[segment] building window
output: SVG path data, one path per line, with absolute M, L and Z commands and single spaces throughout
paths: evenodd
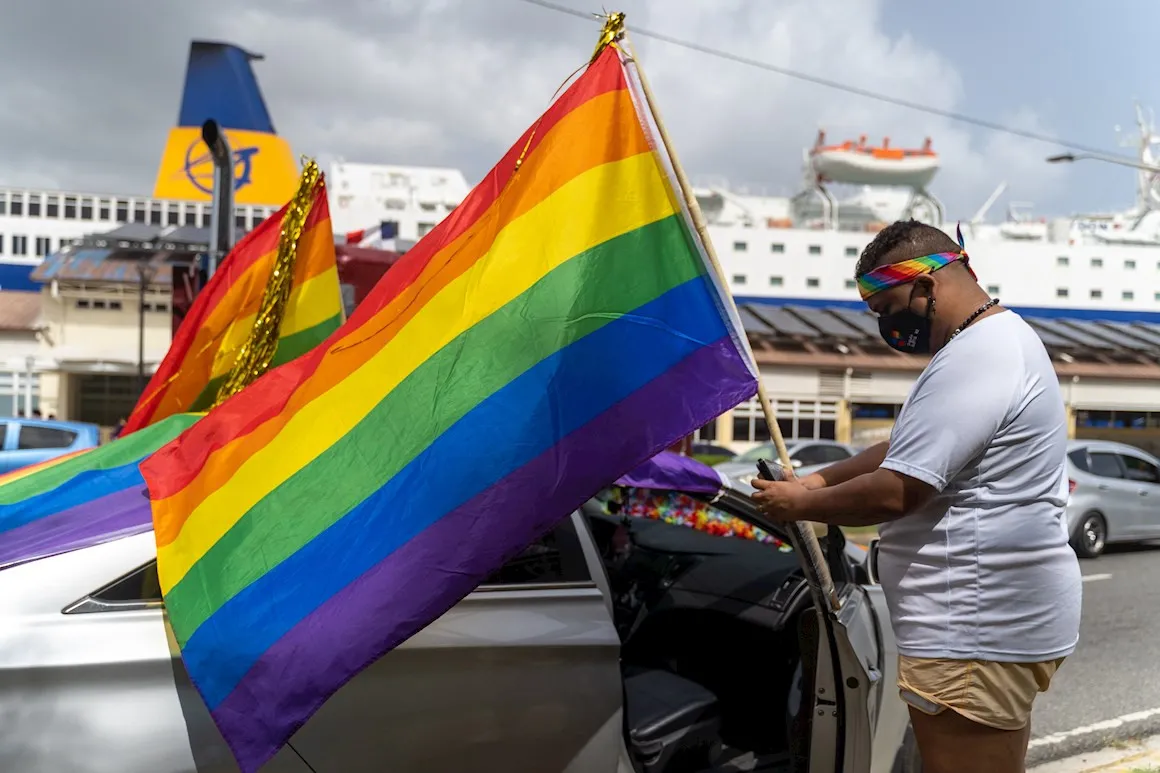
M 746 252 L 748 247 L 747 242 L 741 241 L 735 241 L 733 244 L 733 250 L 736 252 Z
M 27 256 L 28 247 L 27 236 L 19 235 L 13 236 L 12 243 L 12 251 L 13 255 L 22 256 Z
M 246 216 L 243 210 L 235 210 L 235 227 L 239 232 L 244 233 L 246 230 Z
M 1065 298 L 1069 297 L 1069 292 L 1068 288 L 1062 287 L 1056 289 L 1056 298 Z
M 819 255 L 822 253 L 822 249 L 820 245 L 809 245 L 808 249 L 808 253 L 812 255 Z
M 779 287 L 783 285 L 783 277 L 779 276 L 771 276 L 769 282 L 771 286 L 775 287 Z
M 89 299 L 81 298 L 76 300 L 75 304 L 76 308 L 81 309 L 88 309 L 92 307 L 92 303 Z
M 772 243 L 771 246 L 771 253 L 785 253 L 785 245 L 780 243 Z
M 999 285 L 988 285 L 987 290 L 988 294 L 993 295 L 991 296 L 997 295 L 1000 291 Z
M 77 215 L 77 198 L 73 196 L 66 196 L 64 199 L 64 219 L 76 219 Z
M 858 248 L 854 247 L 849 247 L 849 246 L 845 248 L 845 255 L 848 257 L 857 257 L 858 253 Z
M 101 199 L 99 202 L 99 211 L 98 218 L 102 221 L 108 221 L 111 216 L 111 202 L 107 199 Z
M 162 218 L 162 203 L 154 201 L 150 205 L 150 212 L 149 223 L 154 226 L 161 226 L 163 221 Z
M 417 225 L 418 234 L 420 237 L 424 236 L 434 229 L 435 225 L 434 223 L 424 223 L 422 222 Z
M 737 285 L 742 285 L 746 284 L 747 279 L 746 275 L 738 274 L 733 274 L 732 279 L 733 283 Z
M 1069 257 L 1065 256 L 1058 256 L 1056 261 L 1058 266 L 1069 266 Z
M 23 214 L 23 193 L 13 193 L 12 196 L 10 210 L 11 215 L 18 216 Z
M 812 288 L 816 288 L 820 286 L 820 279 L 811 277 L 806 280 L 807 287 Z
M 86 197 L 81 200 L 80 211 L 80 218 L 84 220 L 93 220 L 94 206 L 93 199 Z
M 133 215 L 132 222 L 142 224 L 147 222 L 146 208 L 144 202 L 135 202 L 133 210 Z
M 1136 269 L 1136 260 L 1132 259 L 1126 259 L 1124 262 L 1124 269 Z
M 41 198 L 40 194 L 30 194 L 28 196 L 28 215 L 31 217 L 37 217 L 41 216 Z
M 1126 301 L 1130 301 L 1134 299 L 1134 292 L 1130 290 L 1124 290 L 1121 295 L 1122 299 Z
M 36 237 L 35 242 L 35 255 L 39 257 L 44 257 L 48 255 L 51 245 L 51 239 L 48 237 Z
M 166 206 L 166 225 L 171 226 L 175 226 L 179 224 L 180 220 L 180 216 L 179 205 L 175 203 L 171 203 Z
M 1102 290 L 1098 289 L 1092 289 L 1090 292 L 1090 298 L 1094 300 L 1102 298 Z
M 60 215 L 60 197 L 55 195 L 48 195 L 46 203 L 46 216 L 52 218 L 58 218 Z
M 198 209 L 196 205 L 190 204 L 185 205 L 184 224 L 187 226 L 198 226 Z
M 1092 268 L 1100 268 L 1103 266 L 1103 262 L 1102 258 L 1091 258 L 1090 264 Z
M 116 200 L 115 204 L 116 216 L 116 222 L 121 223 L 129 223 L 129 203 L 125 200 Z

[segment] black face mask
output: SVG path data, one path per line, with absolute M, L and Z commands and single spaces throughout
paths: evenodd
M 925 317 L 915 313 L 908 307 L 892 314 L 880 317 L 878 321 L 880 335 L 890 347 L 905 353 L 927 354 L 930 352 L 931 322 L 934 310 L 934 299 L 932 296 L 928 301 L 927 313 Z

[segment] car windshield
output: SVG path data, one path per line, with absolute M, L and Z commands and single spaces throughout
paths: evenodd
M 782 540 L 737 518 L 701 499 L 678 491 L 635 488 L 613 486 L 603 492 L 596 498 L 607 515 L 626 515 L 632 517 L 662 521 L 670 525 L 686 527 L 717 536 L 745 539 L 769 544 L 784 550 L 789 550 L 790 546 Z
M 755 447 L 739 455 L 732 460 L 734 462 L 756 463 L 759 459 L 776 459 L 777 455 L 773 442 L 768 442 Z M 787 449 L 792 458 L 796 444 L 787 444 Z

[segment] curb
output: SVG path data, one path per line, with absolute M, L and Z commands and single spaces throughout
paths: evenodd
M 1150 710 L 1127 715 L 1073 730 L 1032 739 L 1029 745 L 1026 761 L 1028 767 L 1100 751 L 1113 744 L 1128 741 L 1139 741 L 1160 731 L 1160 710 Z

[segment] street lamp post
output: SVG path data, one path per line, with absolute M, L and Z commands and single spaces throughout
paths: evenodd
M 1150 165 L 1129 157 L 1095 153 L 1065 153 L 1047 157 L 1046 162 L 1051 163 L 1069 163 L 1081 160 L 1095 160 L 1115 164 L 1153 173 L 1160 173 L 1160 166 Z

